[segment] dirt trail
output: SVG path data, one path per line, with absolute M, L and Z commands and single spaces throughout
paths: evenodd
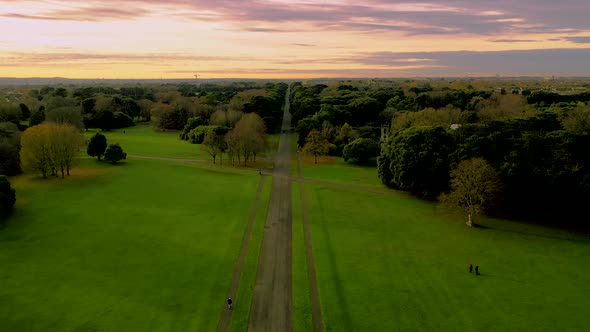
M 262 176 L 260 179 L 257 191 L 256 198 L 249 217 L 249 221 L 242 242 L 238 260 L 234 269 L 230 288 L 227 294 L 226 298 L 231 298 L 235 300 L 238 291 L 243 269 L 247 255 L 251 237 L 251 235 L 260 203 L 266 177 Z M 223 311 L 220 317 L 217 328 L 217 332 L 224 332 L 229 330 L 232 311 L 227 309 L 225 303 L 223 306 Z
M 287 92 L 281 136 L 273 175 L 279 175 L 273 181 L 266 224 L 258 266 L 256 281 L 254 290 L 248 331 L 275 331 L 279 332 L 292 330 L 292 232 L 291 190 L 290 167 L 290 133 L 289 92 Z
M 313 248 L 311 234 L 311 229 L 309 224 L 308 209 L 305 198 L 304 190 L 305 192 L 304 183 L 303 172 L 300 155 L 298 155 L 298 170 L 300 198 L 304 231 L 304 237 L 309 285 L 312 311 L 312 326 L 314 332 L 319 332 L 323 331 L 323 322 L 321 314 L 321 309 L 316 274 L 316 267 L 313 254 Z

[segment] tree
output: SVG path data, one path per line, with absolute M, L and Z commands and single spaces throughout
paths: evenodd
M 460 163 L 457 168 L 451 171 L 451 193 L 440 196 L 441 202 L 447 206 L 460 208 L 464 209 L 467 215 L 467 219 L 466 224 L 471 227 L 474 223 L 473 220 L 477 215 L 493 205 L 501 189 L 501 183 L 498 175 L 494 168 L 487 163 L 483 158 L 472 158 L 474 159 L 465 160 Z
M 127 154 L 125 153 L 119 144 L 110 144 L 106 150 L 104 157 L 105 160 L 108 161 L 113 164 L 116 164 L 118 161 L 126 159 Z
M 308 134 L 306 138 L 306 142 L 303 148 L 303 151 L 314 156 L 315 162 L 317 165 L 317 157 L 322 155 L 326 155 L 329 151 L 329 143 L 327 139 L 323 136 L 319 130 L 314 129 Z
M 236 125 L 226 136 L 227 150 L 231 160 L 236 156 L 239 164 L 241 158 L 244 162 L 245 166 L 250 159 L 256 160 L 256 156 L 266 148 L 266 141 L 265 136 L 266 129 L 264 121 L 255 113 L 250 113 L 244 115 Z
M 206 134 L 202 144 L 201 145 L 201 149 L 207 152 L 213 159 L 213 163 L 216 164 L 216 158 L 219 154 L 221 160 L 223 154 L 227 148 L 227 144 L 225 141 L 223 134 L 219 134 L 214 130 L 209 130 Z
M 343 153 L 343 157 L 345 161 L 353 163 L 361 164 L 365 163 L 370 159 L 378 156 L 380 149 L 379 143 L 371 139 L 367 138 L 357 138 L 357 139 L 348 144 L 344 148 Z
M 47 114 L 46 121 L 53 122 L 59 124 L 69 124 L 77 128 L 81 131 L 84 129 L 84 125 L 81 112 L 78 107 L 62 107 L 51 110 Z
M 53 165 L 51 145 L 51 126 L 55 126 L 55 124 L 40 124 L 29 128 L 25 131 L 21 139 L 21 144 L 22 146 L 20 154 L 22 167 L 28 171 L 40 171 L 44 179 L 53 171 Z
M 9 182 L 7 177 L 3 175 L 0 175 L 0 218 L 6 217 L 12 210 L 14 205 L 16 201 L 16 197 L 15 190 L 11 186 L 10 182 Z
M 183 140 L 189 140 L 189 135 L 190 131 L 196 128 L 205 124 L 201 117 L 199 116 L 195 116 L 197 117 L 192 117 L 188 119 L 187 123 L 180 134 L 180 139 Z
M 45 109 L 42 105 L 39 109 L 32 114 L 29 120 L 29 124 L 30 126 L 34 126 L 42 123 L 45 119 L 46 115 L 45 114 Z
M 347 144 L 349 143 L 352 136 L 352 128 L 348 123 L 344 123 L 344 124 L 341 128 L 339 134 L 339 138 L 345 143 L 343 144 Z
M 53 175 L 57 176 L 60 170 L 63 178 L 65 174 L 69 175 L 70 170 L 78 159 L 79 150 L 83 142 L 83 138 L 78 129 L 68 124 L 45 123 L 28 128 L 24 133 L 21 140 L 22 147 L 20 156 L 22 165 L 25 170 L 40 171 L 44 179 L 49 175 Z
M 98 157 L 99 162 L 104 154 L 107 147 L 107 137 L 100 133 L 96 133 L 90 140 L 90 141 L 87 148 L 87 154 L 92 157 Z
M 66 175 L 64 174 L 70 175 L 70 170 L 79 160 L 78 156 L 82 145 L 83 145 L 84 139 L 78 128 L 66 123 L 67 124 L 59 124 L 53 127 L 53 133 L 51 138 L 52 144 L 52 151 L 54 167 L 61 172 L 62 179 Z
M 4 104 L 6 105 L 0 105 L 0 122 L 11 122 L 17 124 L 20 122 L 22 116 L 21 109 L 17 106 L 19 105 Z
M 449 155 L 454 149 L 453 137 L 442 127 L 415 127 L 407 129 L 392 137 L 384 146 L 378 159 L 378 174 L 383 183 L 389 186 L 427 196 L 437 196 L 448 188 L 450 162 Z
M 580 102 L 567 116 L 562 122 L 563 127 L 568 131 L 578 135 L 586 135 L 590 133 L 590 107 Z
M 31 116 L 31 112 L 27 105 L 23 103 L 20 103 L 19 105 L 21 112 L 21 117 L 23 120 L 27 120 Z

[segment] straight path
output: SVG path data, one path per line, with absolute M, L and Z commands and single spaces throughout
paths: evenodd
M 240 250 L 239 257 L 233 272 L 230 288 L 227 294 L 226 298 L 231 298 L 235 301 L 238 289 L 249 247 L 251 235 L 260 203 L 266 177 L 262 176 L 260 179 L 257 191 L 256 198 L 249 217 L 249 221 L 242 242 Z M 231 318 L 232 310 L 228 310 L 226 305 L 224 303 L 222 314 L 218 323 L 217 330 L 219 332 L 229 331 L 229 329 Z
M 262 331 L 271 331 L 275 332 L 292 331 L 293 327 L 291 314 L 292 308 L 292 229 L 291 188 L 290 169 L 291 165 L 290 154 L 290 141 L 291 119 L 289 111 L 289 91 L 287 91 L 281 135 L 273 175 L 280 175 L 273 179 L 267 218 L 258 267 L 248 330 L 253 332 Z

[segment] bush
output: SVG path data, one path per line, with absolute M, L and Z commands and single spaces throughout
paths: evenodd
M 16 197 L 15 190 L 11 188 L 10 182 L 9 182 L 7 177 L 3 175 L 0 175 L 0 218 L 6 217 L 12 210 L 16 201 Z
M 209 125 L 207 126 L 199 126 L 191 130 L 188 135 L 188 139 L 190 143 L 195 144 L 202 144 L 203 141 L 207 132 L 212 130 L 216 130 L 220 126 Z
M 379 156 L 380 148 L 379 143 L 371 139 L 367 138 L 357 138 L 357 139 L 348 144 L 344 148 L 343 153 L 343 157 L 345 161 L 352 163 L 362 164 L 368 162 L 372 158 Z
M 180 139 L 183 140 L 189 140 L 189 135 L 191 131 L 192 130 L 199 126 L 205 125 L 204 124 L 204 122 L 201 117 L 197 116 L 198 117 L 192 117 L 188 119 L 187 123 L 180 134 Z
M 41 107 L 41 108 L 32 114 L 29 120 L 29 124 L 30 126 L 34 126 L 40 124 L 44 121 L 45 121 L 45 116 L 46 118 L 45 112 L 43 107 Z
M 127 159 L 126 158 L 127 154 L 125 153 L 119 144 L 110 144 L 106 150 L 104 157 L 105 160 L 113 164 L 115 164 L 121 160 Z

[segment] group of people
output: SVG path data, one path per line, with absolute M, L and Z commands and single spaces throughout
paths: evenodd
M 476 275 L 480 275 L 479 271 L 479 267 L 477 264 L 475 267 L 475 273 Z M 473 271 L 473 266 L 471 263 L 469 266 L 469 273 L 472 273 Z

